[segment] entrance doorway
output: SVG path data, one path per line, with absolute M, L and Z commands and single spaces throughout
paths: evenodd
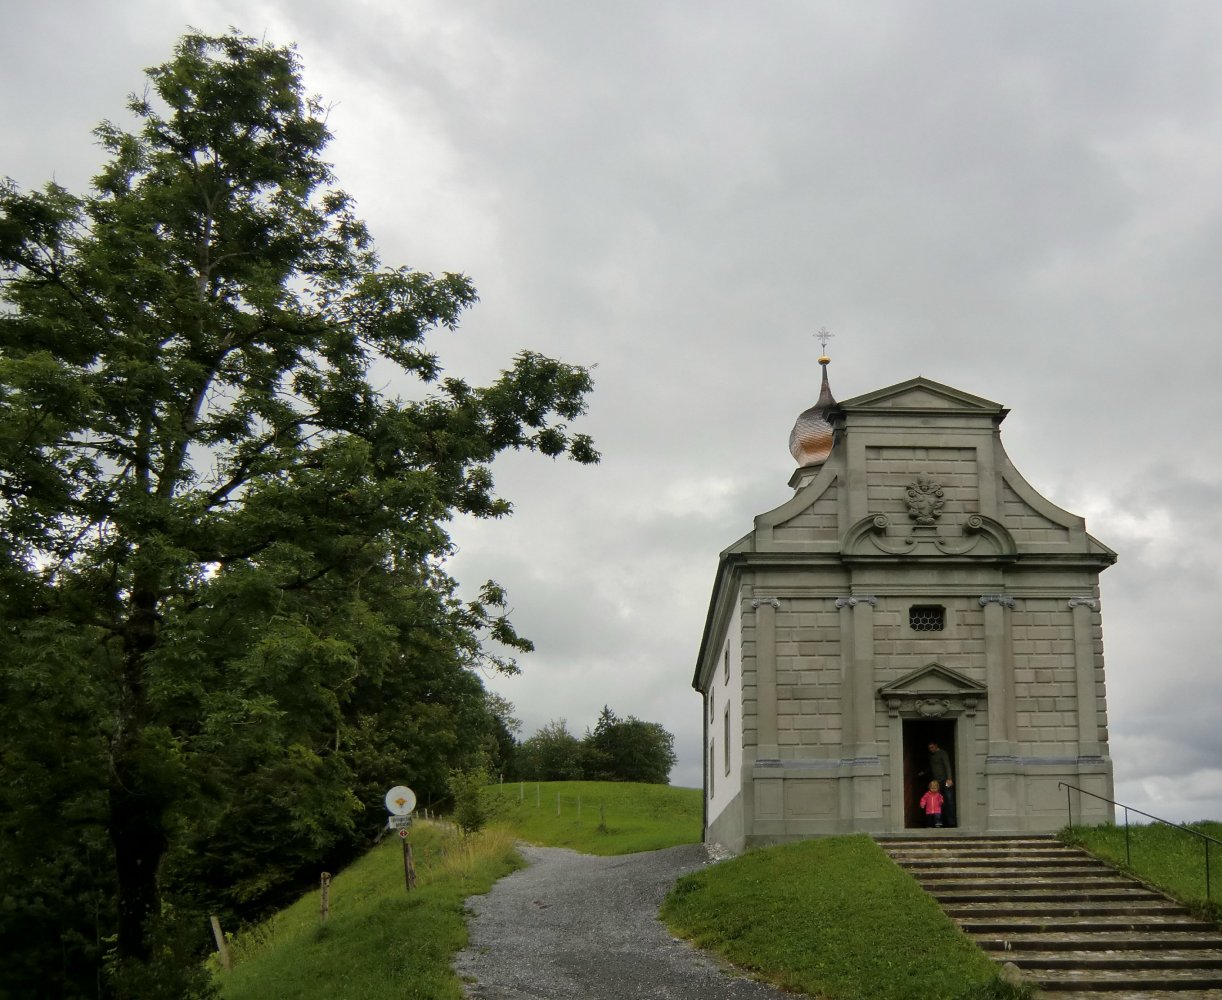
M 903 719 L 903 775 L 905 828 L 924 828 L 927 823 L 919 802 L 930 781 L 928 744 L 935 741 L 949 756 L 957 789 L 960 770 L 957 760 L 955 740 L 956 724 L 954 719 L 929 720 L 925 719 Z

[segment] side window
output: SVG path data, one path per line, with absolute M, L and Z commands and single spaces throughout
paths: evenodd
M 708 693 L 708 705 L 709 723 L 712 724 L 715 722 L 715 692 L 711 687 Z
M 728 683 L 730 674 L 729 657 L 729 649 L 727 645 L 723 653 L 723 683 Z
M 731 740 L 731 726 L 730 707 L 728 703 L 724 709 L 723 721 L 724 768 L 727 775 L 730 773 L 731 765 L 731 754 L 730 750 Z
M 715 765 L 716 761 L 715 750 L 715 741 L 711 740 L 709 746 L 708 792 L 709 798 L 713 798 L 715 783 Z

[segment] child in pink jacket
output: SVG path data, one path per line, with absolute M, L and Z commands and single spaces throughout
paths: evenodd
M 939 789 L 939 781 L 933 780 L 929 782 L 928 791 L 924 793 L 920 800 L 920 806 L 925 810 L 927 826 L 936 827 L 943 827 L 942 812 L 944 798 Z

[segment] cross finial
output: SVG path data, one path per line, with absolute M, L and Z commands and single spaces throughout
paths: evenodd
M 823 353 L 826 354 L 827 348 L 827 342 L 835 336 L 833 334 L 822 327 L 814 336 L 820 342 Z

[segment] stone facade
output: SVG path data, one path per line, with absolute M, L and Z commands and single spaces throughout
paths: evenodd
M 1086 533 L 1083 520 L 1042 498 L 1020 475 L 1003 450 L 998 427 L 1008 412 L 999 404 L 920 378 L 835 404 L 826 412 L 835 440 L 825 458 L 794 473 L 792 499 L 755 519 L 754 529 L 721 554 L 693 684 L 705 705 L 706 838 L 734 849 L 819 835 L 852 832 L 892 833 L 925 825 L 917 807 L 931 739 L 951 753 L 961 832 L 1045 832 L 1063 827 L 1071 802 L 1075 822 L 1110 819 L 1108 804 L 1061 788 L 1061 782 L 1112 798 L 1098 578 L 1116 554 Z

